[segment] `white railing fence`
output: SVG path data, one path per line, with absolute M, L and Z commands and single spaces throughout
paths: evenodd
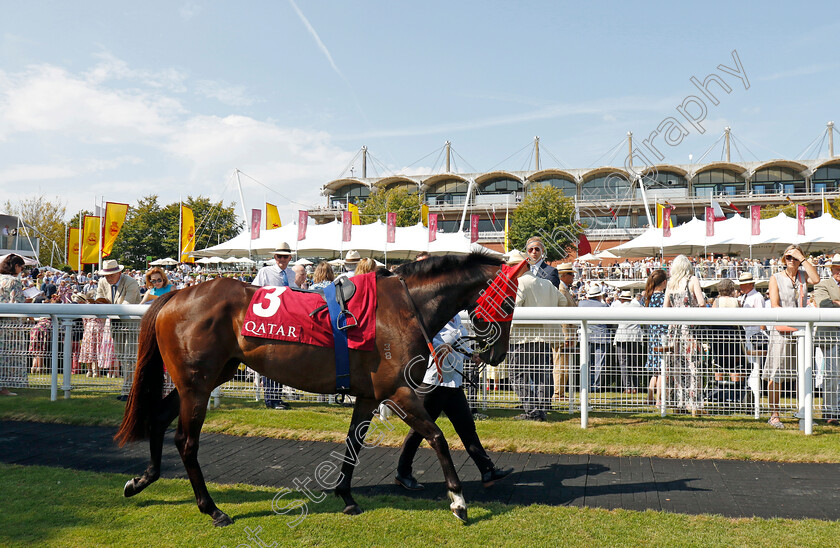
M 589 412 L 654 413 L 661 415 L 743 415 L 757 417 L 776 411 L 783 417 L 800 418 L 800 428 L 810 435 L 815 415 L 840 419 L 840 309 L 772 309 L 648 308 L 612 307 L 608 308 L 524 308 L 515 310 L 508 356 L 504 363 L 477 372 L 471 363 L 466 370 L 472 381 L 464 384 L 471 404 L 478 409 L 497 408 L 551 410 L 580 414 L 582 428 L 588 426 Z M 126 394 L 132 380 L 140 320 L 148 307 L 140 305 L 0 304 L 0 387 L 49 388 L 53 401 L 61 390 L 66 399 L 74 391 Z M 243 366 L 233 380 L 221 386 L 215 396 L 262 399 L 259 376 Z M 329 398 L 284 387 L 283 399 L 325 402 Z

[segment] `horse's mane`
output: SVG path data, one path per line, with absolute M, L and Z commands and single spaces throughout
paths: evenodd
M 468 255 L 448 255 L 432 257 L 425 260 L 412 262 L 404 264 L 395 269 L 394 274 L 412 278 L 426 279 L 456 271 L 469 270 L 474 267 L 485 266 L 501 266 L 503 261 L 481 252 L 474 252 Z

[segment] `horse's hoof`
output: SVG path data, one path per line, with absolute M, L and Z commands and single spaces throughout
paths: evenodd
M 233 520 L 229 516 L 223 512 L 219 511 L 219 515 L 213 518 L 213 525 L 217 527 L 224 527 L 232 524 Z
M 128 498 L 129 497 L 133 496 L 139 492 L 136 487 L 136 480 L 139 478 L 132 478 L 125 483 L 124 490 L 124 497 Z
M 458 507 L 454 508 L 451 507 L 452 514 L 459 520 L 464 524 L 468 524 L 468 518 L 467 509 L 462 507 Z
M 353 505 L 349 505 L 344 508 L 343 513 L 347 515 L 358 515 L 363 513 L 363 510 L 356 504 L 351 504 Z

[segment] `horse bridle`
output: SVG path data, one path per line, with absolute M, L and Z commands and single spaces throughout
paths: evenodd
M 399 276 L 398 278 L 404 289 L 409 302 L 411 305 L 415 316 L 420 326 L 420 329 L 436 365 L 438 380 L 442 382 L 442 368 L 429 336 L 423 319 L 411 295 L 403 276 Z

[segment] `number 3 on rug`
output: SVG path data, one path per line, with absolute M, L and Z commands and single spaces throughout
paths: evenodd
M 280 296 L 288 287 L 274 287 L 265 291 L 262 296 L 262 301 L 267 301 L 267 305 L 256 301 L 251 308 L 254 314 L 260 317 L 267 318 L 272 317 L 279 309 L 281 302 Z

